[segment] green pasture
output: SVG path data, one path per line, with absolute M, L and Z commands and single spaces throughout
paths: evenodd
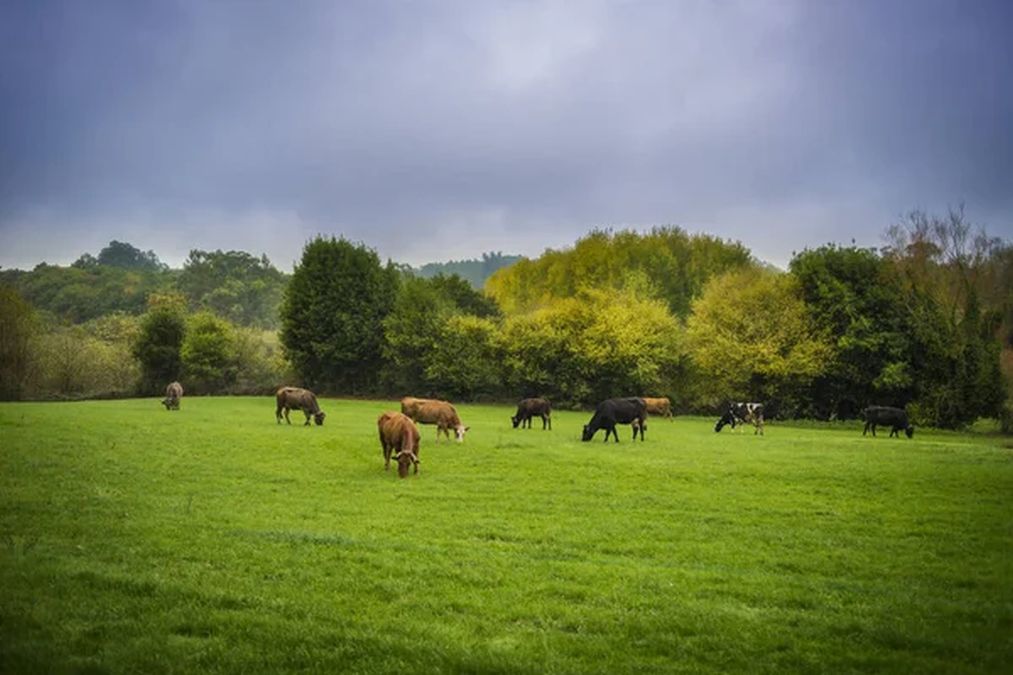
M 914 439 L 862 438 L 860 426 L 816 427 L 769 424 L 765 436 L 713 430 L 713 419 L 650 420 L 646 443 L 630 442 L 630 427 L 622 427 L 620 444 L 578 441 L 589 413 L 555 412 L 553 431 L 511 429 L 507 406 L 458 406 L 470 431 L 464 444 L 435 441 L 435 428 L 422 427 L 421 473 L 404 480 L 383 469 L 374 420 L 394 402 L 322 400 L 328 419 L 324 427 L 275 425 L 273 398 L 184 398 L 180 412 L 166 412 L 156 400 L 0 404 L 0 670 L 13 673 L 488 672 L 640 673 L 645 672 L 1009 672 L 1013 659 L 1013 445 L 1007 436 L 916 431 Z

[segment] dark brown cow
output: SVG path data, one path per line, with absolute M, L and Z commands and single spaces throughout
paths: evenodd
M 405 478 L 408 474 L 409 465 L 414 463 L 414 473 L 418 475 L 419 467 L 420 434 L 414 422 L 404 414 L 392 411 L 382 414 L 377 421 L 379 436 L 385 463 L 385 470 L 389 470 L 392 453 L 398 464 L 398 477 Z
M 547 428 L 551 431 L 551 404 L 546 398 L 528 398 L 520 401 L 515 415 L 511 419 L 514 428 L 526 428 L 531 428 L 532 418 L 536 416 L 541 417 L 543 424 L 543 431 Z
M 647 397 L 642 397 L 647 407 L 647 413 L 651 415 L 673 419 L 670 399 L 666 397 L 655 398 Z
M 166 398 L 160 402 L 166 407 L 167 410 L 179 410 L 180 406 L 180 400 L 183 395 L 183 388 L 179 382 L 173 382 L 166 386 Z
M 302 410 L 306 417 L 305 426 L 309 426 L 311 416 L 318 426 L 324 424 L 325 413 L 320 410 L 314 393 L 306 389 L 294 387 L 282 387 L 276 393 L 277 408 L 276 409 L 276 420 L 280 424 L 283 412 L 286 423 L 291 424 L 289 417 L 289 410 L 294 409 Z
M 453 405 L 448 402 L 438 400 L 416 399 L 409 397 L 402 400 L 402 409 L 408 417 L 417 423 L 424 424 L 433 424 L 437 426 L 437 443 L 442 431 L 449 441 L 449 431 L 453 428 L 457 442 L 463 442 L 465 432 L 471 428 L 463 425 L 457 412 Z

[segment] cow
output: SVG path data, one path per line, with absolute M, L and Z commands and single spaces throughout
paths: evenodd
M 641 397 L 608 399 L 599 403 L 589 423 L 583 427 L 582 442 L 590 441 L 599 429 L 606 428 L 605 442 L 608 442 L 609 435 L 613 435 L 615 442 L 619 441 L 617 432 L 615 428 L 617 424 L 633 424 L 633 439 L 635 440 L 638 432 L 643 443 L 647 414 L 646 403 Z
M 642 397 L 647 407 L 648 414 L 666 418 L 673 419 L 673 415 L 671 409 L 671 402 L 669 398 L 665 397 L 656 398 Z
M 908 438 L 912 438 L 914 433 L 914 427 L 910 425 L 907 413 L 904 409 L 884 406 L 871 406 L 864 409 L 863 414 L 866 421 L 863 431 L 863 437 L 871 428 L 872 436 L 876 437 L 876 425 L 891 426 L 890 438 L 896 435 L 899 439 L 899 431 L 903 430 Z
M 531 428 L 531 422 L 533 417 L 537 416 L 541 418 L 543 423 L 543 430 L 552 428 L 551 421 L 551 404 L 547 399 L 541 398 L 527 398 L 522 400 L 518 403 L 517 412 L 511 419 L 514 428 L 526 428 Z
M 403 414 L 411 418 L 414 422 L 422 424 L 433 424 L 437 426 L 437 434 L 436 439 L 439 443 L 441 431 L 449 439 L 450 430 L 453 428 L 457 442 L 463 442 L 465 433 L 471 428 L 463 424 L 454 406 L 447 401 L 406 397 L 401 402 Z
M 180 400 L 183 395 L 183 389 L 180 383 L 175 381 L 166 386 L 166 397 L 160 402 L 165 406 L 166 410 L 180 410 Z
M 304 411 L 306 419 L 304 426 L 309 426 L 311 417 L 319 427 L 323 425 L 326 415 L 319 407 L 314 393 L 306 389 L 294 387 L 281 387 L 276 394 L 276 418 L 279 425 L 284 411 L 285 421 L 290 425 L 289 412 L 292 408 Z
M 731 425 L 733 429 L 739 424 L 751 423 L 755 426 L 754 435 L 758 434 L 763 435 L 764 420 L 763 415 L 765 406 L 761 403 L 749 402 L 736 402 L 730 404 L 728 409 L 715 425 L 715 432 L 720 432 L 725 425 Z
M 419 468 L 420 434 L 414 422 L 407 416 L 401 413 L 391 411 L 383 413 L 377 420 L 379 436 L 385 463 L 385 470 L 389 470 L 392 455 L 398 463 L 398 474 L 400 478 L 405 478 L 408 474 L 409 465 L 414 464 L 414 473 L 418 474 Z

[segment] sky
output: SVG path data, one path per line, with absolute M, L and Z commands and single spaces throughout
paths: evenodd
M 114 239 L 131 243 L 178 267 L 192 248 L 264 252 L 282 269 L 291 270 L 307 240 L 318 234 L 341 236 L 371 246 L 383 257 L 410 264 L 477 257 L 486 250 L 537 256 L 546 248 L 565 248 L 593 228 L 642 229 L 665 224 L 740 241 L 761 259 L 784 267 L 794 252 L 832 242 L 879 247 L 884 229 L 915 208 L 939 214 L 964 202 L 967 216 L 994 236 L 1013 237 L 1013 2 L 976 0 L 670 0 L 597 2 L 439 1 L 37 1 L 0 1 L 0 266 L 30 269 L 37 263 L 66 264 Z

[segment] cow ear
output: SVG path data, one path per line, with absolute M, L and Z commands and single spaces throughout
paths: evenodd
M 470 430 L 470 426 L 465 426 L 464 431 L 468 431 Z

